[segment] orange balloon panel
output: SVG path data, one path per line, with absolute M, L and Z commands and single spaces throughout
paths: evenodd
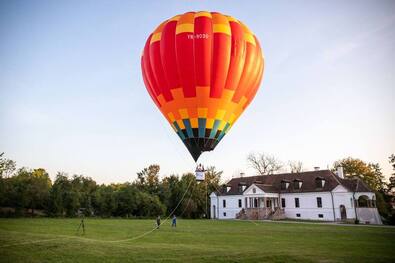
M 145 85 L 152 99 L 177 133 L 188 149 L 195 161 L 199 158 L 202 152 L 213 150 L 252 100 L 257 92 L 263 75 L 264 61 L 258 39 L 244 24 L 232 17 L 215 12 L 190 12 L 174 17 L 163 22 L 148 38 L 145 45 L 141 61 L 142 72 Z

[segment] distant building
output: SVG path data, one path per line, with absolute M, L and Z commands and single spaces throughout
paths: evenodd
M 216 192 L 211 193 L 211 218 L 220 219 L 279 219 L 283 218 L 328 221 L 347 221 L 354 222 L 357 218 L 360 223 L 373 224 L 382 224 L 376 205 L 376 197 L 373 191 L 360 179 L 345 179 L 341 168 L 336 174 L 328 170 L 322 170 L 316 169 L 315 171 L 258 176 L 233 178 L 223 187 Z

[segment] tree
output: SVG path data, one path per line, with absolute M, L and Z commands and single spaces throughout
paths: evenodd
M 300 161 L 289 161 L 288 163 L 290 170 L 291 173 L 299 173 L 303 171 L 303 163 Z
M 335 161 L 333 170 L 334 172 L 339 166 L 343 167 L 344 172 L 344 176 L 349 178 L 353 178 L 357 177 L 364 181 L 375 193 L 377 198 L 376 203 L 380 214 L 384 216 L 388 216 L 388 205 L 385 201 L 385 186 L 384 177 L 381 171 L 379 164 L 371 163 L 366 163 L 360 159 L 356 159 L 350 157 Z
M 195 175 L 191 173 L 185 173 L 181 178 L 179 182 L 179 193 L 178 200 L 180 201 L 182 200 L 181 204 L 178 209 L 177 212 L 178 215 L 188 218 L 196 218 L 200 217 L 205 212 L 204 203 L 205 197 L 204 192 L 199 189 L 199 185 L 202 186 L 202 184 L 198 184 L 195 178 Z M 189 190 L 188 188 L 189 185 Z
M 15 208 L 17 214 L 20 214 L 23 209 L 28 207 L 29 200 L 27 188 L 28 188 L 28 182 L 30 178 L 31 174 L 30 170 L 22 166 L 16 173 L 16 174 L 8 179 L 9 187 L 6 194 L 9 206 Z
M 169 177 L 165 177 L 162 181 L 162 187 L 164 195 L 163 196 L 163 201 L 167 208 L 167 213 L 169 214 L 176 208 L 179 198 L 180 194 L 179 194 L 181 190 L 180 189 L 179 180 L 178 176 L 174 175 L 170 175 Z
M 166 212 L 166 207 L 162 204 L 157 196 L 144 192 L 138 192 L 137 210 L 137 214 L 138 216 L 149 217 L 155 216 L 162 215 Z
M 283 166 L 280 161 L 276 158 L 274 156 L 263 153 L 258 154 L 252 153 L 248 155 L 247 160 L 250 166 L 260 175 L 271 175 L 280 170 Z
M 76 182 L 68 179 L 68 175 L 62 172 L 58 172 L 54 183 L 50 191 L 50 196 L 49 213 L 53 215 L 62 216 L 66 215 L 71 217 L 76 215 L 78 210 L 80 207 L 79 192 L 77 187 L 75 186 Z M 74 187 L 72 186 L 74 182 Z
M 0 153 L 0 177 L 9 177 L 16 169 L 16 162 L 12 160 L 4 158 L 4 152 L 2 153 Z
M 19 169 L 14 175 L 4 180 L 5 186 L 3 196 L 2 205 L 14 207 L 19 214 L 24 209 L 31 209 L 32 216 L 34 214 L 34 209 L 44 209 L 47 207 L 49 194 L 48 194 L 51 186 L 51 182 L 48 174 L 45 170 L 41 168 L 32 170 L 24 167 Z
M 211 166 L 206 169 L 205 176 L 205 185 L 206 183 L 205 197 L 208 203 L 204 210 L 205 210 L 205 214 L 208 219 L 211 211 L 210 206 L 210 195 L 212 192 L 216 192 L 219 187 L 220 183 L 221 176 L 223 173 L 223 171 L 220 171 L 216 170 L 215 166 Z
M 95 193 L 94 203 L 93 204 L 96 214 L 97 214 L 103 217 L 110 217 L 116 209 L 117 207 L 114 191 L 116 186 L 114 185 L 100 185 Z
M 85 210 L 83 210 L 85 215 L 89 215 L 93 213 L 92 204 L 92 198 L 94 198 L 94 193 L 97 187 L 97 186 L 96 182 L 89 177 L 85 177 L 82 175 L 73 175 L 73 177 L 71 181 L 72 190 L 78 197 L 79 206 Z
M 48 209 L 48 214 L 56 216 L 63 216 L 65 208 L 64 209 L 63 193 L 66 189 L 67 192 L 68 188 L 68 181 L 67 174 L 60 172 L 56 173 L 56 178 L 53 184 L 49 194 L 50 195 L 50 199 Z
M 392 166 L 393 172 L 389 179 L 389 183 L 387 187 L 388 189 L 388 191 L 386 191 L 390 193 L 393 192 L 395 189 L 395 154 L 392 154 L 389 158 L 389 162 Z
M 31 172 L 30 179 L 28 182 L 27 190 L 28 202 L 28 206 L 31 210 L 32 215 L 34 215 L 34 209 L 46 209 L 48 204 L 49 198 L 49 192 L 51 185 L 51 181 L 48 174 L 45 169 L 41 168 L 37 168 L 39 169 L 35 169 Z
M 381 171 L 379 164 L 371 163 L 366 163 L 359 159 L 356 159 L 349 157 L 336 161 L 333 166 L 334 166 L 333 170 L 335 171 L 339 166 L 343 167 L 344 173 L 345 176 L 350 178 L 357 177 L 361 179 L 373 190 L 377 191 L 381 191 L 384 189 L 385 185 L 384 181 L 384 177 Z
M 159 176 L 160 166 L 155 164 L 153 164 L 148 167 L 137 173 L 138 179 L 138 185 L 144 190 L 152 194 L 157 194 L 159 190 Z
M 115 194 L 116 210 L 115 208 L 114 215 L 117 216 L 124 216 L 129 217 L 136 214 L 138 206 L 137 201 L 137 197 L 138 191 L 135 186 L 130 184 L 131 183 L 124 183 L 126 184 L 121 184 L 114 194 Z

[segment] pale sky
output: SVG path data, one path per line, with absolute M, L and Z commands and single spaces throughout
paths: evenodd
M 395 151 L 395 49 L 395 1 L 389 1 L 117 1 L 2 1 L 0 6 L 0 152 L 4 152 L 20 166 L 47 169 L 53 179 L 57 171 L 87 175 L 100 183 L 132 181 L 136 178 L 136 172 L 153 163 L 161 165 L 161 176 L 194 171 L 195 163 L 183 144 L 151 100 L 142 81 L 140 65 L 140 55 L 146 39 L 159 23 L 177 14 L 198 10 L 216 11 L 233 16 L 247 24 L 260 40 L 265 56 L 264 80 L 253 102 L 213 152 L 202 154 L 199 162 L 224 170 L 224 180 L 241 171 L 253 176 L 253 171 L 247 166 L 246 157 L 250 152 L 264 152 L 272 154 L 284 161 L 301 160 L 308 171 L 315 166 L 325 168 L 336 160 L 350 156 L 369 162 L 379 162 L 387 176 L 392 172 L 387 158 Z

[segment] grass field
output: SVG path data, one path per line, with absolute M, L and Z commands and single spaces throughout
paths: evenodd
M 140 235 L 152 229 L 154 225 L 154 220 L 86 219 L 86 234 L 82 236 L 75 233 L 79 223 L 79 219 L 43 219 L 0 219 L 0 262 L 7 262 L 127 262 L 291 262 L 395 262 L 395 228 L 389 228 L 358 226 L 341 226 L 299 223 L 281 223 L 238 221 L 184 220 L 178 220 L 177 229 L 171 229 L 168 221 L 159 229 L 142 236 Z

